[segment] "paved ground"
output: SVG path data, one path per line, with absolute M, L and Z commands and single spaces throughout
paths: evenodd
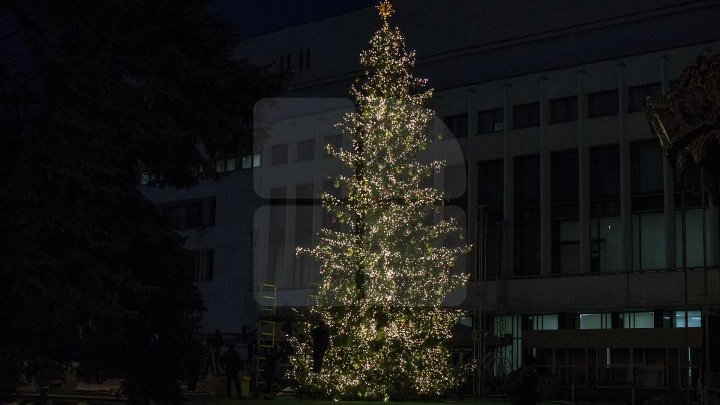
M 233 400 L 221 399 L 209 403 L 209 405 L 288 405 L 292 404 L 313 405 L 327 405 L 337 403 L 330 401 L 307 400 L 299 401 L 294 399 L 254 400 Z M 445 403 L 454 403 L 460 405 L 464 404 L 471 405 L 507 405 L 508 401 L 500 399 L 481 399 L 467 398 L 462 401 L 450 401 L 450 400 L 439 402 L 398 402 L 398 404 L 405 405 L 426 405 L 433 404 L 437 405 Z M 600 402 L 578 401 L 574 405 L 625 405 L 621 402 Z M 382 402 L 356 401 L 341 401 L 340 404 L 353 405 L 360 405 L 379 404 Z M 544 401 L 539 405 L 570 405 L 570 401 Z

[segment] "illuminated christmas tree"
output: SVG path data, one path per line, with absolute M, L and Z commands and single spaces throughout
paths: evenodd
M 328 149 L 329 153 L 342 161 L 350 169 L 351 175 L 337 177 L 333 185 L 344 192 L 342 198 L 326 193 L 322 196 L 324 209 L 342 224 L 340 230 L 322 229 L 315 247 L 307 250 L 299 249 L 298 254 L 308 254 L 320 264 L 321 281 L 317 294 L 317 304 L 309 309 L 310 315 L 302 325 L 302 338 L 292 339 L 291 374 L 303 387 L 313 386 L 329 395 L 383 399 L 393 395 L 439 395 L 456 385 L 458 374 L 450 363 L 451 330 L 461 313 L 441 306 L 449 293 L 465 284 L 467 275 L 452 273 L 457 259 L 468 252 L 469 246 L 445 246 L 449 237 L 462 238 L 461 229 L 453 219 L 439 219 L 445 197 L 442 191 L 423 185 L 444 166 L 443 162 L 422 163 L 417 159 L 429 142 L 427 129 L 434 113 L 422 106 L 432 93 L 424 88 L 426 80 L 416 78 L 410 73 L 416 59 L 413 51 L 407 51 L 399 30 L 390 26 L 388 20 L 393 11 L 388 0 L 378 6 L 383 24 L 370 40 L 370 48 L 362 53 L 360 59 L 366 71 L 350 90 L 358 109 L 346 115 L 338 126 L 352 141 L 352 150 Z M 315 339 L 315 356 L 319 355 L 316 326 L 320 318 L 327 325 L 330 337 L 320 371 L 313 361 L 313 344 Z

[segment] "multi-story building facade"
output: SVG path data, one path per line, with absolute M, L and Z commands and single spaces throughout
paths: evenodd
M 453 201 L 463 212 L 469 242 L 478 247 L 466 259 L 472 278 L 463 305 L 476 314 L 463 322 L 505 339 L 500 347 L 486 346 L 495 372 L 518 366 L 524 354 L 539 357 L 549 374 L 587 386 L 685 387 L 697 378 L 701 356 L 703 307 L 715 308 L 720 302 L 717 264 L 718 212 L 680 189 L 642 113 L 645 97 L 667 91 L 697 58 L 720 50 L 720 4 L 714 1 L 658 0 L 618 1 L 545 1 L 397 0 L 393 22 L 401 27 L 410 48 L 417 49 L 417 73 L 436 89 L 431 105 L 454 136 L 452 156 L 460 156 L 435 185 L 463 183 Z M 199 238 L 203 271 L 200 282 L 207 303 L 206 330 L 235 331 L 252 323 L 257 310 L 252 285 L 271 284 L 277 288 L 279 305 L 301 302 L 317 279 L 317 269 L 295 256 L 295 247 L 310 244 L 317 229 L 330 225 L 313 198 L 330 187 L 324 174 L 333 167 L 323 155 L 324 143 L 343 144 L 330 120 L 344 105 L 276 119 L 279 126 L 312 118 L 297 136 L 263 139 L 263 146 L 218 165 L 229 176 L 185 191 L 146 189 L 149 197 L 176 214 L 179 227 L 201 229 L 188 239 Z M 237 51 L 239 57 L 292 73 L 289 97 L 347 97 L 347 85 L 359 74 L 358 55 L 379 23 L 374 9 L 364 9 L 245 40 Z

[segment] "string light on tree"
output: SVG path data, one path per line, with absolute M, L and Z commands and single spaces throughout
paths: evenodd
M 322 197 L 324 209 L 344 227 L 340 230 L 322 229 L 317 243 L 312 249 L 298 249 L 298 253 L 310 256 L 320 264 L 321 282 L 317 292 L 317 305 L 310 308 L 308 317 L 302 325 L 302 336 L 292 339 L 291 376 L 304 387 L 313 386 L 329 395 L 384 399 L 392 395 L 441 394 L 456 384 L 459 376 L 450 363 L 451 328 L 461 313 L 441 306 L 448 293 L 466 284 L 467 276 L 450 272 L 458 258 L 468 253 L 469 246 L 444 246 L 448 237 L 461 235 L 462 229 L 453 218 L 430 222 L 447 197 L 442 191 L 422 185 L 444 166 L 443 162 L 420 163 L 417 156 L 427 147 L 426 129 L 434 113 L 423 106 L 433 92 L 424 89 L 427 80 L 414 77 L 411 71 L 415 61 L 415 52 L 406 50 L 403 36 L 388 23 L 394 11 L 390 0 L 383 0 L 377 8 L 382 21 L 381 28 L 370 38 L 370 47 L 361 53 L 360 60 L 366 71 L 349 90 L 357 106 L 356 111 L 346 115 L 338 126 L 352 141 L 352 148 L 347 150 L 328 147 L 328 152 L 350 168 L 352 175 L 336 177 L 334 185 L 345 193 L 344 199 L 325 193 Z M 320 373 L 313 372 L 311 331 L 320 318 L 330 329 L 330 341 Z

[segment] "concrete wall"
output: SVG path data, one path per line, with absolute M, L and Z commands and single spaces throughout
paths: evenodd
M 202 323 L 202 331 L 209 332 L 218 328 L 227 333 L 239 333 L 244 325 L 251 327 L 255 325 L 256 305 L 252 293 L 252 276 L 253 260 L 252 247 L 253 235 L 252 222 L 253 214 L 260 205 L 260 199 L 252 192 L 252 170 L 241 170 L 231 173 L 217 181 L 206 181 L 191 189 L 183 189 L 179 190 L 142 187 L 142 192 L 152 201 L 159 204 L 214 196 L 216 200 L 216 225 L 206 228 L 205 248 L 214 249 L 214 273 L 213 280 L 199 282 L 198 286 L 203 296 L 206 309 Z M 180 232 L 187 240 L 186 246 L 190 249 L 197 249 L 196 231 Z

